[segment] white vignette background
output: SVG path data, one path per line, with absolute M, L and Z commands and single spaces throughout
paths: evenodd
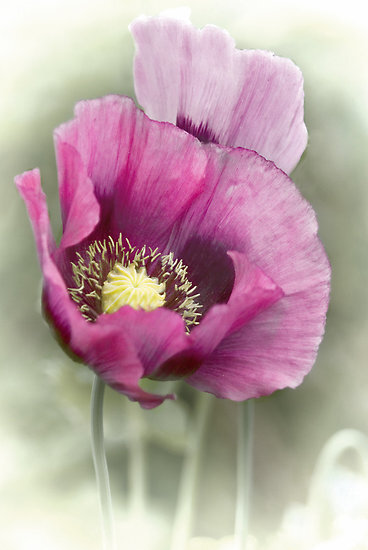
M 40 274 L 29 223 L 12 181 L 15 174 L 39 166 L 56 236 L 60 229 L 52 129 L 72 116 L 74 102 L 114 92 L 134 96 L 132 71 L 133 45 L 127 26 L 139 14 L 152 15 L 183 4 L 174 1 L 50 0 L 0 1 L 0 6 L 0 63 L 1 73 L 0 134 L 1 357 L 0 400 L 0 546 L 2 550 L 100 549 L 100 531 L 97 500 L 89 441 L 89 399 L 92 376 L 88 370 L 71 362 L 57 347 L 39 313 Z M 332 294 L 325 338 L 315 368 L 298 389 L 279 392 L 256 403 L 254 484 L 250 532 L 260 541 L 260 548 L 268 548 L 276 538 L 286 512 L 306 503 L 317 458 L 326 441 L 339 430 L 350 428 L 368 434 L 367 296 L 368 292 L 367 228 L 368 26 L 364 1 L 257 1 L 186 1 L 192 10 L 192 21 L 199 27 L 211 22 L 229 30 L 239 48 L 262 48 L 293 59 L 303 70 L 305 81 L 305 117 L 309 132 L 309 146 L 292 178 L 317 211 L 321 235 L 333 267 Z M 164 549 L 172 520 L 172 510 L 180 472 L 180 442 L 186 431 L 186 410 L 194 396 L 189 394 L 182 404 L 168 403 L 156 411 L 137 413 L 137 407 L 109 391 L 106 397 L 106 436 L 120 541 L 120 548 L 143 550 Z M 232 532 L 235 486 L 235 406 L 230 402 L 213 400 L 199 481 L 193 534 L 218 539 Z M 145 447 L 149 496 L 144 516 L 124 523 L 125 496 L 130 477 L 126 441 L 141 431 L 142 423 L 150 434 Z M 355 473 L 360 468 L 354 456 L 346 454 L 341 462 Z M 345 487 L 337 489 L 338 499 L 357 500 L 355 492 Z M 363 505 L 368 522 L 368 495 L 362 495 Z

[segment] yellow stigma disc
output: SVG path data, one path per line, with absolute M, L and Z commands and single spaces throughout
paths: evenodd
M 150 311 L 163 306 L 165 303 L 165 283 L 159 283 L 157 278 L 152 278 L 148 277 L 145 267 L 141 267 L 137 269 L 133 262 L 126 267 L 118 261 L 108 275 L 106 280 L 103 285 L 101 294 L 102 300 L 102 309 L 104 313 L 113 313 L 117 311 L 124 305 L 128 305 L 137 310 L 142 309 Z

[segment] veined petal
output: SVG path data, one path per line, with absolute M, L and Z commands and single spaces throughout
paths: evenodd
M 79 243 L 93 231 L 100 219 L 100 206 L 95 196 L 92 181 L 88 178 L 85 167 L 82 163 L 80 156 L 75 149 L 66 143 L 60 142 L 58 136 L 55 136 L 56 144 L 56 148 L 58 155 L 58 173 L 60 201 L 63 225 L 63 233 L 60 245 L 63 249 Z
M 323 294 L 317 287 L 307 292 L 285 297 L 238 330 L 227 336 L 193 375 L 185 381 L 200 390 L 212 393 L 218 397 L 240 401 L 269 394 L 286 387 L 294 388 L 300 384 L 315 362 L 318 348 L 323 335 L 327 297 L 327 293 Z
M 101 315 L 95 323 L 87 322 L 70 298 L 64 281 L 53 259 L 56 252 L 51 232 L 45 197 L 41 187 L 39 170 L 34 170 L 16 177 L 16 184 L 20 193 L 26 204 L 33 228 L 44 281 L 43 301 L 46 317 L 50 319 L 57 334 L 67 350 L 86 363 L 107 383 L 133 400 L 140 402 L 143 407 L 150 408 L 158 405 L 169 396 L 154 395 L 146 392 L 139 387 L 139 381 L 148 371 L 156 366 L 156 362 L 164 361 L 170 353 L 178 353 L 186 343 L 184 324 L 181 318 L 172 312 L 137 312 L 128 307 L 112 315 Z M 142 336 L 139 341 L 138 332 Z
M 281 288 L 288 295 L 329 280 L 330 274 L 329 264 L 324 250 L 317 235 L 318 226 L 315 214 L 310 204 L 302 196 L 291 179 L 271 162 L 267 161 L 255 152 L 239 148 L 231 150 L 208 144 L 210 151 L 205 190 L 192 204 L 186 214 L 176 226 L 171 237 L 172 245 L 178 256 L 183 257 L 182 251 L 187 249 L 189 242 L 194 239 L 199 253 L 205 254 L 205 247 L 201 251 L 200 244 L 210 242 L 226 250 L 239 251 L 245 253 L 249 261 L 257 266 Z
M 194 28 L 188 21 L 160 16 L 151 18 L 141 16 L 130 25 L 136 45 L 136 55 L 134 65 L 135 91 L 139 102 L 151 118 L 176 124 L 205 142 L 213 142 L 233 147 L 239 146 L 254 150 L 288 173 L 295 167 L 307 144 L 307 132 L 303 121 L 304 107 L 303 79 L 301 72 L 289 59 L 277 57 L 270 52 L 258 50 L 237 50 L 232 39 L 227 32 L 213 26 L 205 26 L 202 30 Z
M 109 235 L 116 237 L 120 232 L 138 246 L 149 244 L 163 248 L 167 241 L 173 224 L 183 213 L 194 198 L 202 191 L 207 161 L 206 155 L 197 140 L 170 124 L 151 121 L 129 98 L 118 96 L 109 96 L 99 99 L 79 102 L 75 109 L 75 119 L 59 127 L 55 133 L 55 139 L 59 170 L 65 171 L 65 155 L 62 148 L 66 145 L 77 150 L 88 177 L 93 183 L 94 193 L 101 207 L 101 218 L 97 233 L 98 237 Z M 69 172 L 69 181 L 73 178 Z
M 329 294 L 330 268 L 326 255 L 317 235 L 318 228 L 314 212 L 287 175 L 254 152 L 241 149 L 225 150 L 212 145 L 208 147 L 216 153 L 208 169 L 209 187 L 192 205 L 173 238 L 179 251 L 187 249 L 187 243 L 194 239 L 198 245 L 211 241 L 221 248 L 243 252 L 249 262 L 254 265 L 283 292 L 278 301 L 251 318 L 245 318 L 228 333 L 221 326 L 220 308 L 226 312 L 224 305 L 213 306 L 196 331 L 203 331 L 202 345 L 206 347 L 206 319 L 209 327 L 208 338 L 209 343 L 217 331 L 225 337 L 214 341 L 219 345 L 187 381 L 194 386 L 222 397 L 240 400 L 271 392 L 287 385 L 294 387 L 312 367 L 323 334 Z M 236 297 L 242 294 L 234 288 L 233 304 L 238 304 Z

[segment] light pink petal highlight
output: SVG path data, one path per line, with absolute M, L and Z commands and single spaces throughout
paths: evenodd
M 239 146 L 254 150 L 274 163 L 289 174 L 297 163 L 306 146 L 307 132 L 303 121 L 304 111 L 303 79 L 301 72 L 289 59 L 277 57 L 270 52 L 258 50 L 236 50 L 233 39 L 226 32 L 214 26 L 206 26 L 199 31 L 187 21 L 160 16 L 155 18 L 139 17 L 130 26 L 136 45 L 136 55 L 134 65 L 135 91 L 139 102 L 151 118 L 176 124 L 204 141 L 211 141 L 232 147 Z

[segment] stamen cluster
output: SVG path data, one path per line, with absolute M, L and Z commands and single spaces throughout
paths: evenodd
M 188 278 L 188 267 L 181 260 L 175 259 L 173 253 L 163 255 L 156 249 L 145 246 L 139 249 L 133 245 L 120 234 L 116 242 L 111 236 L 103 240 L 97 240 L 90 244 L 85 251 L 76 253 L 76 262 L 71 263 L 75 287 L 68 289 L 71 297 L 78 305 L 83 317 L 92 323 L 104 312 L 102 306 L 102 289 L 110 274 L 118 263 L 127 268 L 133 266 L 138 272 L 144 268 L 148 276 L 157 279 L 158 284 L 165 286 L 165 302 L 163 306 L 180 314 L 186 323 L 187 331 L 199 322 L 201 304 L 196 301 L 200 294 L 193 294 L 196 288 Z

